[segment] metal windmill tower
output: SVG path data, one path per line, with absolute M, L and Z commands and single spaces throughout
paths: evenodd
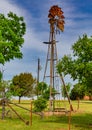
M 50 31 L 49 42 L 45 42 L 43 43 L 48 44 L 48 50 L 46 62 L 44 76 L 44 81 L 46 77 L 49 77 L 50 91 L 50 110 L 53 110 L 54 102 L 53 102 L 56 97 L 55 95 L 59 94 L 60 88 L 58 85 L 58 79 L 57 81 L 58 76 L 56 72 L 56 66 L 55 68 L 58 59 L 57 54 L 56 41 L 57 43 L 56 38 L 57 37 L 55 37 L 57 33 L 58 32 L 62 31 L 63 33 L 64 29 L 64 19 L 63 12 L 60 7 L 59 7 L 56 5 L 54 5 L 54 7 L 53 5 L 49 11 L 48 17 L 49 19 L 48 21 L 50 25 Z M 47 75 L 47 69 L 49 63 L 49 75 Z M 53 88 L 55 89 L 57 93 L 56 94 L 53 92 Z M 58 96 L 59 98 L 59 95 Z

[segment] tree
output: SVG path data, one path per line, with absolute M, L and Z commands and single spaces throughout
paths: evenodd
M 82 84 L 78 83 L 77 84 L 76 83 L 71 91 L 70 96 L 71 100 L 78 100 L 78 104 L 77 109 L 79 109 L 79 103 L 81 98 L 82 100 L 85 95 L 86 91 L 86 90 L 84 86 Z
M 0 98 L 2 98 L 1 102 L 2 106 L 2 118 L 3 120 L 5 116 L 5 112 L 6 100 L 9 100 L 10 99 L 12 95 L 9 90 L 10 85 L 9 81 L 7 81 L 1 80 L 0 85 Z
M 45 91 L 42 96 L 44 99 L 49 100 L 50 98 L 50 86 L 48 86 L 48 87 Z M 56 92 L 55 88 L 52 88 L 52 97 L 54 97 L 56 95 L 57 91 Z
M 10 81 L 6 81 L 2 80 L 0 83 L 0 98 L 10 99 L 12 95 L 12 93 L 10 91 Z
M 18 75 L 14 76 L 12 80 L 12 84 L 10 86 L 10 90 L 14 96 L 19 96 L 19 104 L 20 102 L 21 97 L 25 96 L 26 97 L 31 97 L 33 93 L 33 89 L 36 83 L 36 81 L 33 77 L 31 73 L 21 73 Z
M 86 92 L 86 90 L 82 84 L 78 83 L 77 84 L 76 83 L 71 91 L 70 96 L 70 98 L 73 100 L 80 99 L 84 99 L 83 98 Z
M 35 86 L 34 93 L 38 96 L 44 95 L 43 94 L 46 90 L 48 87 L 48 85 L 44 82 L 39 82 L 36 87 Z
M 1 64 L 5 64 L 5 62 L 12 60 L 10 59 L 18 58 L 22 58 L 22 52 L 20 50 L 20 46 L 21 48 L 24 41 L 23 35 L 24 35 L 26 30 L 26 26 L 24 22 L 23 17 L 19 17 L 15 14 L 11 12 L 10 11 L 7 15 L 7 17 L 4 16 L 4 14 L 0 14 L 0 62 Z
M 50 87 L 44 82 L 39 82 L 35 89 L 35 94 L 36 92 L 37 96 L 39 96 L 47 100 L 49 100 L 50 96 Z M 52 90 L 53 95 L 51 96 L 54 96 L 56 91 L 53 87 Z
M 70 75 L 73 80 L 77 80 L 78 82 L 79 83 L 80 83 L 87 87 L 88 91 L 91 87 L 92 90 L 92 37 L 88 38 L 89 37 L 85 34 L 81 37 L 79 37 L 78 41 L 75 42 L 73 46 L 72 44 L 73 55 L 65 55 L 59 62 L 57 66 L 57 67 L 59 70 L 59 72 L 64 74 L 64 76 L 69 75 Z M 92 93 L 91 94 L 92 96 Z

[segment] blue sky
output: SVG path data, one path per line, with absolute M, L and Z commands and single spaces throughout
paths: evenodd
M 63 34 L 61 31 L 60 35 L 57 35 L 56 38 L 59 43 L 57 43 L 58 58 L 59 57 L 60 59 L 63 55 L 72 53 L 71 50 L 71 45 L 78 40 L 78 37 L 83 35 L 85 33 L 89 36 L 91 36 L 92 34 L 92 0 L 76 0 L 78 1 L 72 0 L 0 0 L 0 13 L 4 13 L 5 15 L 10 11 L 14 12 L 15 13 L 19 16 L 23 16 L 27 26 L 27 30 L 25 36 L 24 35 L 25 40 L 24 44 L 21 50 L 22 50 L 23 54 L 23 59 L 19 60 L 18 59 L 12 60 L 4 65 L 5 66 L 0 65 L 0 69 L 3 69 L 4 71 L 4 79 L 7 80 L 11 80 L 14 75 L 19 74 L 25 72 L 31 72 L 35 78 L 37 75 L 37 59 L 40 58 L 40 62 L 42 67 L 42 69 L 40 72 L 40 80 L 42 80 L 43 76 L 44 69 L 45 65 L 47 50 L 47 46 L 43 44 L 44 41 L 48 41 L 49 39 L 49 31 L 48 16 L 48 12 L 51 6 L 56 5 L 57 5 L 62 8 L 65 18 L 65 28 Z

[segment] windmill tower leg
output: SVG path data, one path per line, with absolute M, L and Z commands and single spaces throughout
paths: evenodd
M 55 75 L 56 77 L 55 73 L 56 75 L 55 70 L 55 65 L 57 61 L 57 53 L 56 49 L 57 51 L 56 47 L 55 34 L 54 24 L 51 24 L 50 27 L 50 36 L 48 44 L 48 50 L 46 62 L 45 70 L 44 75 L 44 80 L 45 78 L 45 77 L 49 77 L 50 92 L 50 104 L 49 105 L 50 111 L 53 111 L 54 107 L 54 100 L 53 87 L 55 90 Z M 49 65 L 49 76 L 46 76 L 46 74 L 48 63 Z

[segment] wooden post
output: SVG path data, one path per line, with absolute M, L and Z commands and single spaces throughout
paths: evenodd
M 79 97 L 77 97 L 78 103 L 77 110 L 79 110 L 79 107 L 80 101 Z
M 27 125 L 29 125 L 29 121 L 25 121 L 16 111 L 12 108 L 12 106 L 7 103 L 7 104 L 11 109 L 19 118 L 20 119 Z
M 31 100 L 30 109 L 30 124 L 32 127 L 32 102 Z
M 70 109 L 68 117 L 68 130 L 71 130 L 71 107 L 70 105 Z

